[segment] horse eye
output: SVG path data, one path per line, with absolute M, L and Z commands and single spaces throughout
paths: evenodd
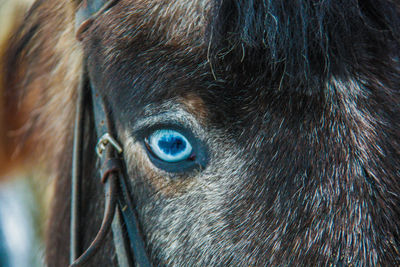
M 186 137 L 177 131 L 169 129 L 160 129 L 162 130 L 157 130 L 150 134 L 148 138 L 145 140 L 147 149 L 151 152 L 157 157 L 161 160 L 170 163 L 174 163 L 186 160 L 192 157 L 192 153 L 193 149 L 191 144 Z

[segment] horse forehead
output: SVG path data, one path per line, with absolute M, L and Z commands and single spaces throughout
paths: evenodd
M 130 32 L 133 27 L 142 32 L 145 31 L 149 33 L 148 37 L 161 39 L 167 44 L 180 44 L 193 45 L 193 41 L 199 40 L 203 40 L 204 34 L 207 26 L 208 18 L 212 4 L 212 0 L 177 0 L 173 1 L 157 0 L 128 0 L 122 1 L 116 6 L 118 21 L 118 29 L 129 29 Z

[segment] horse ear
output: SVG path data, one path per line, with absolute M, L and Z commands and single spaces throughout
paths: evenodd
M 23 20 L 12 30 L 12 35 L 5 43 L 0 61 L 2 63 L 0 91 L 1 104 L 0 109 L 0 156 L 4 154 L 5 160 L 0 165 L 0 176 L 11 169 L 7 167 L 30 169 L 34 166 L 44 165 L 38 163 L 51 162 L 56 163 L 45 170 L 57 170 L 60 159 L 72 142 L 72 127 L 74 119 L 76 92 L 82 77 L 82 51 L 80 43 L 75 39 L 75 15 L 79 1 L 71 1 L 53 0 L 51 1 L 36 1 L 26 14 Z

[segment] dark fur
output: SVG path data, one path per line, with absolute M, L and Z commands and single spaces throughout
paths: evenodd
M 206 25 L 184 35 L 186 23 L 194 18 L 185 18 L 185 8 L 168 8 L 177 13 L 170 17 L 163 13 L 171 1 L 160 4 L 158 9 L 152 9 L 154 1 L 121 1 L 97 19 L 84 35 L 82 44 L 90 80 L 105 95 L 120 141 L 126 146 L 125 158 L 148 250 L 155 265 L 196 266 L 334 265 L 375 266 L 400 265 L 400 229 L 400 13 L 398 4 L 391 0 L 369 1 L 342 0 L 334 1 L 221 1 L 211 1 L 205 16 Z M 140 149 L 141 139 L 135 122 L 181 108 L 189 112 L 179 122 L 192 131 L 207 145 L 210 162 L 201 173 L 166 174 L 149 165 Z M 69 3 L 68 8 L 42 0 L 34 7 L 17 33 L 8 57 L 8 90 L 12 94 L 30 86 L 25 69 L 38 67 L 46 55 L 57 62 L 57 53 L 43 53 L 40 47 L 30 50 L 38 40 L 52 39 L 50 32 L 38 31 L 64 14 L 65 22 L 73 23 L 70 14 L 77 7 Z M 69 218 L 67 214 L 69 197 L 70 139 L 66 133 L 64 153 L 56 155 L 60 160 L 52 219 L 50 224 L 48 259 L 49 265 L 67 264 Z M 83 233 L 83 247 L 88 245 L 101 218 L 101 186 L 95 178 L 93 154 L 94 135 L 88 132 L 85 190 Z M 96 260 L 100 264 L 116 262 L 110 241 Z M 186 105 L 194 95 L 197 106 L 206 116 L 191 124 L 191 110 Z M 48 109 L 41 110 L 39 122 L 58 120 Z M 34 121 L 24 137 L 39 131 L 48 124 L 38 124 Z M 31 79 L 50 72 L 45 68 L 40 68 Z M 73 122 L 69 120 L 65 131 L 71 133 Z M 53 31 L 59 32 L 64 29 L 61 22 Z

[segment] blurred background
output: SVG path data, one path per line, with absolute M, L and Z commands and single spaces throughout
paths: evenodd
M 33 177 L 26 177 L 22 178 L 13 177 L 14 179 L 0 183 L 0 267 L 19 267 L 30 266 L 35 267 L 44 266 L 43 261 L 43 253 L 44 249 L 43 238 L 44 237 L 43 230 L 44 207 L 41 205 L 40 190 L 38 190 L 39 186 Z
M 21 172 L 3 174 L 0 178 L 0 267 L 35 267 L 44 266 L 43 258 L 44 244 L 44 233 L 45 221 L 47 210 L 47 205 L 51 189 L 50 180 L 44 177 L 37 177 Z M 22 19 L 26 11 L 34 0 L 0 0 L 0 44 L 4 44 L 10 36 L 10 33 L 15 22 Z

